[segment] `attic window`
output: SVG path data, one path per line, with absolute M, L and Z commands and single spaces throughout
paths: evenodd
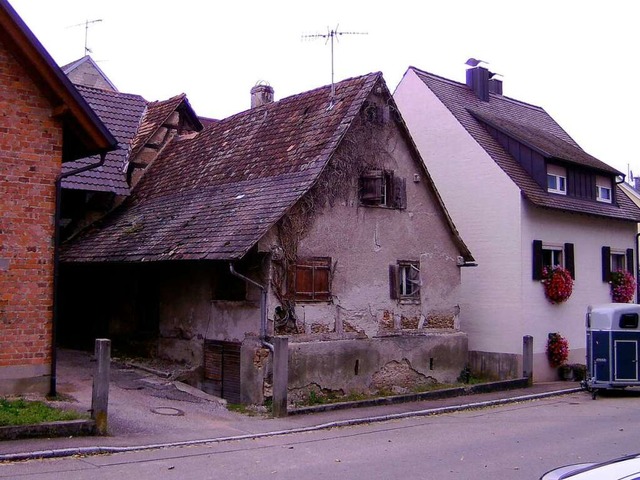
M 374 206 L 401 209 L 406 208 L 406 184 L 405 179 L 394 176 L 393 171 L 387 170 L 369 170 L 360 177 L 359 187 L 359 195 L 361 204 L 367 206 Z
M 566 168 L 555 165 L 547 165 L 547 186 L 548 192 L 557 194 L 566 195 L 567 193 Z
M 383 107 L 372 102 L 365 102 L 362 108 L 362 114 L 365 120 L 368 122 L 376 124 L 384 124 L 384 111 Z
M 607 203 L 612 203 L 612 196 L 611 179 L 606 177 L 600 176 L 596 176 L 596 197 L 597 201 Z

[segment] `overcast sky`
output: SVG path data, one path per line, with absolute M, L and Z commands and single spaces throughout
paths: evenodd
M 639 135 L 640 83 L 638 4 L 631 0 L 465 0 L 455 1 L 263 0 L 8 0 L 60 66 L 84 56 L 86 20 L 89 24 L 87 44 L 95 61 L 121 92 L 140 94 L 148 100 L 159 100 L 184 92 L 199 115 L 220 119 L 249 108 L 249 89 L 261 80 L 273 85 L 277 99 L 325 85 L 331 82 L 330 44 L 321 38 L 302 39 L 303 35 L 326 34 L 328 29 L 366 34 L 340 36 L 334 46 L 336 80 L 381 70 L 392 93 L 410 65 L 463 83 L 466 58 L 475 57 L 489 62 L 488 69 L 503 75 L 504 95 L 542 107 L 589 153 L 627 174 L 628 166 L 640 176 L 640 161 L 636 139 Z

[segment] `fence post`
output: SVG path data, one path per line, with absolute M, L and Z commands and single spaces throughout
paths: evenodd
M 95 422 L 96 428 L 96 432 L 100 435 L 106 435 L 108 428 L 108 416 L 107 414 L 108 408 L 110 366 L 110 359 L 111 341 L 108 339 L 95 339 L 95 352 L 96 366 L 94 371 L 91 412 L 92 412 L 92 418 Z
M 273 361 L 273 415 L 276 417 L 283 417 L 287 416 L 287 404 L 288 374 L 288 337 L 272 337 L 271 340 L 274 346 Z
M 523 377 L 528 378 L 528 384 L 531 385 L 533 384 L 533 337 L 529 335 L 525 335 L 523 338 Z

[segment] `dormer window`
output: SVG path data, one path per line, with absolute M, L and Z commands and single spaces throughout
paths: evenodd
M 566 168 L 555 165 L 547 165 L 547 188 L 548 192 L 557 194 L 566 195 L 567 193 Z
M 612 203 L 612 194 L 611 179 L 606 177 L 600 176 L 596 176 L 596 198 L 598 202 Z

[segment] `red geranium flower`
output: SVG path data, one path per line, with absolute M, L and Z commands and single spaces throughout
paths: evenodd
M 549 334 L 547 343 L 546 352 L 550 365 L 555 368 L 565 364 L 568 358 L 569 350 L 569 345 L 567 340 L 557 332 Z
M 635 279 L 631 273 L 625 270 L 619 270 L 611 273 L 611 281 L 610 279 L 612 301 L 618 303 L 628 303 L 632 301 L 636 290 L 636 283 Z
M 552 268 L 546 267 L 543 268 L 542 276 L 543 276 L 542 282 L 544 286 L 546 296 L 551 303 L 560 303 L 565 301 L 571 296 L 573 287 L 573 280 L 568 270 L 560 266 L 556 266 Z

